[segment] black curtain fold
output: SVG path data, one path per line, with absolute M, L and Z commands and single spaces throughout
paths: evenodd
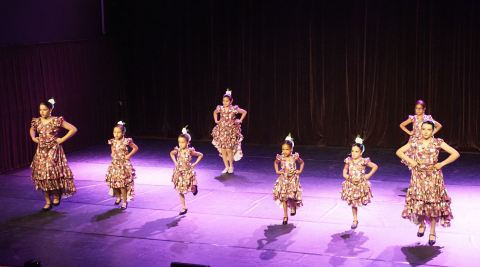
M 480 146 L 477 122 L 480 116 L 478 83 L 479 43 L 478 33 L 480 4 L 475 1 L 271 1 L 208 1 L 122 1 L 116 8 L 129 10 L 117 19 L 130 24 L 119 39 L 123 41 L 122 47 L 128 52 L 125 67 L 130 75 L 126 93 L 131 104 L 128 109 L 133 133 L 138 136 L 176 137 L 184 125 L 188 124 L 195 139 L 208 139 L 214 125 L 212 113 L 227 87 L 233 90 L 234 103 L 249 111 L 243 127 L 246 142 L 267 144 L 280 142 L 290 131 L 298 143 L 333 146 L 346 146 L 351 144 L 358 133 L 365 138 L 368 147 L 396 148 L 407 142 L 408 137 L 398 126 L 413 113 L 415 100 L 422 99 L 427 103 L 427 114 L 432 114 L 444 127 L 437 135 L 456 148 L 463 150 L 478 150 Z
M 110 41 L 100 39 L 82 41 L 7 47 L 0 47 L 0 87 L 1 91 L 0 106 L 0 124 L 3 128 L 0 132 L 0 174 L 29 164 L 35 152 L 36 147 L 29 134 L 31 118 L 40 116 L 38 111 L 40 103 L 54 97 L 56 102 L 53 112 L 53 116 L 63 116 L 66 121 L 78 128 L 78 133 L 63 145 L 67 152 L 82 148 L 111 138 L 114 125 L 122 116 L 122 110 L 118 103 L 122 98 L 124 87 L 122 64 L 114 46 Z M 61 135 L 65 134 L 64 130 Z

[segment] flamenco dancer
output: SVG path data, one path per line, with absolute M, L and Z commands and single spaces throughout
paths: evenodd
M 289 134 L 282 146 L 282 155 L 277 155 L 274 164 L 276 173 L 281 175 L 275 182 L 273 191 L 274 197 L 273 199 L 278 203 L 276 204 L 283 206 L 285 216 L 282 224 L 288 224 L 288 206 L 291 210 L 291 216 L 296 216 L 296 208 L 303 206 L 302 199 L 302 188 L 299 180 L 299 176 L 302 172 L 304 167 L 304 161 L 300 158 L 298 153 L 292 154 L 294 145 L 293 140 Z M 296 170 L 296 162 L 300 162 L 300 169 Z M 278 162 L 281 166 L 282 169 L 278 170 Z
M 366 205 L 371 202 L 370 200 L 373 196 L 371 189 L 371 184 L 368 180 L 376 171 L 379 167 L 377 165 L 370 161 L 370 158 L 363 158 L 362 155 L 365 150 L 365 146 L 363 144 L 363 140 L 359 137 L 357 137 L 351 149 L 351 157 L 344 159 L 345 165 L 343 172 L 343 177 L 347 180 L 342 183 L 341 199 L 347 202 L 351 206 L 354 220 L 351 226 L 352 230 L 358 227 L 357 213 L 357 208 Z M 365 169 L 367 166 L 373 169 L 367 174 L 365 174 Z
M 216 125 L 212 131 L 213 140 L 212 143 L 218 150 L 225 164 L 225 168 L 222 172 L 222 174 L 229 173 L 233 173 L 233 161 L 239 161 L 243 156 L 241 148 L 241 141 L 243 140 L 243 136 L 241 133 L 241 124 L 247 113 L 247 111 L 242 109 L 237 106 L 232 106 L 233 100 L 231 94 L 233 93 L 227 88 L 226 94 L 223 97 L 223 106 L 218 105 L 213 114 Z M 237 113 L 241 113 L 241 119 L 236 119 Z M 220 119 L 218 119 L 218 114 L 220 114 Z
M 52 206 L 59 206 L 61 200 L 69 197 L 76 193 L 76 188 L 73 181 L 74 177 L 69 167 L 61 144 L 73 136 L 78 131 L 73 125 L 65 121 L 63 117 L 52 117 L 55 102 L 53 98 L 45 102 L 40 103 L 39 110 L 40 114 L 40 118 L 33 118 L 31 122 L 30 135 L 33 141 L 38 144 L 36 152 L 31 165 L 32 171 L 31 179 L 35 182 L 36 190 L 42 190 L 46 203 L 44 207 L 41 211 L 48 211 L 52 209 Z M 59 128 L 64 128 L 69 131 L 63 138 L 58 137 Z
M 402 217 L 410 220 L 419 226 L 417 236 L 420 237 L 424 235 L 426 224 L 430 224 L 430 229 L 429 244 L 434 245 L 436 241 L 436 235 L 435 228 L 437 221 L 444 227 L 450 227 L 450 221 L 454 218 L 450 207 L 451 201 L 444 184 L 442 167 L 456 160 L 460 155 L 457 151 L 448 145 L 441 138 L 432 138 L 435 131 L 435 123 L 430 120 L 422 121 L 421 128 L 422 138 L 412 140 L 412 141 L 399 149 L 396 154 L 403 160 L 409 163 L 412 173 L 410 184 L 406 196 L 404 209 L 402 213 Z M 438 163 L 438 157 L 440 149 L 442 149 L 450 154 L 448 158 L 442 162 Z M 411 157 L 406 156 L 405 153 L 412 148 L 413 153 Z
M 133 166 L 130 161 L 131 156 L 137 152 L 138 148 L 133 142 L 132 138 L 125 138 L 126 127 L 124 122 L 119 121 L 113 130 L 114 138 L 107 141 L 110 146 L 111 144 L 111 152 L 112 160 L 107 172 L 105 179 L 111 189 L 111 195 L 117 197 L 115 205 L 119 205 L 121 200 L 123 199 L 121 207 L 122 210 L 126 210 L 128 205 L 128 201 L 133 200 L 135 194 L 134 179 L 137 179 Z M 132 151 L 129 154 L 128 147 L 132 147 Z
M 198 186 L 196 177 L 196 173 L 193 169 L 203 157 L 202 153 L 195 151 L 194 147 L 189 147 L 191 136 L 187 133 L 186 125 L 182 130 L 182 134 L 179 135 L 178 140 L 178 147 L 175 147 L 174 150 L 170 152 L 171 157 L 175 164 L 175 168 L 172 176 L 172 180 L 174 187 L 178 192 L 183 206 L 183 210 L 178 215 L 182 215 L 186 214 L 188 210 L 185 204 L 185 197 L 184 195 L 191 191 L 195 197 L 198 192 Z M 192 156 L 197 156 L 197 159 L 195 163 L 191 164 Z
M 422 137 L 421 128 L 422 123 L 427 120 L 433 121 L 435 124 L 435 129 L 432 136 L 438 132 L 442 127 L 442 126 L 439 122 L 435 121 L 431 115 L 426 115 L 425 113 L 426 109 L 426 105 L 424 101 L 418 100 L 415 105 L 415 115 L 410 115 L 407 120 L 400 124 L 400 128 L 410 136 L 408 143 L 410 143 L 414 140 L 418 139 Z M 411 149 L 407 151 L 406 150 L 405 155 L 409 158 L 413 156 L 413 149 Z M 412 131 L 409 131 L 406 126 L 413 122 Z M 401 162 L 411 169 L 411 167 L 407 161 L 402 160 Z

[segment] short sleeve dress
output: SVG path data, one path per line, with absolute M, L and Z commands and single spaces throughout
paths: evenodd
M 127 191 L 127 201 L 133 200 L 135 193 L 134 179 L 137 179 L 136 175 L 135 170 L 130 160 L 124 158 L 129 154 L 128 147 L 134 141 L 130 138 L 124 138 L 120 140 L 112 139 L 108 140 L 108 144 L 113 147 L 113 157 L 109 167 L 106 175 L 105 180 L 110 188 L 114 189 L 125 188 Z
M 453 218 L 451 207 L 451 199 L 448 194 L 444 184 L 442 169 L 438 170 L 434 167 L 438 160 L 439 153 L 443 140 L 439 138 L 432 138 L 430 143 L 424 147 L 418 139 L 413 141 L 411 145 L 413 149 L 413 160 L 419 163 L 416 167 L 411 169 L 412 173 L 410 184 L 407 193 L 405 201 L 405 205 L 402 213 L 402 217 L 410 220 L 416 224 L 419 224 L 418 216 L 425 216 L 427 223 L 430 223 L 430 218 L 436 218 L 436 221 L 441 223 L 442 227 L 450 227 L 450 222 Z
M 216 109 L 220 114 L 220 119 L 218 124 L 213 128 L 212 133 L 213 139 L 212 144 L 216 147 L 222 157 L 221 149 L 232 149 L 235 161 L 239 161 L 243 156 L 241 148 L 241 141 L 243 140 L 243 136 L 241 133 L 241 126 L 239 123 L 235 122 L 239 107 L 237 106 L 230 106 L 227 108 L 219 105 Z
M 409 115 L 409 119 L 413 122 L 412 130 L 413 134 L 409 137 L 408 143 L 410 143 L 414 140 L 418 140 L 422 137 L 421 132 L 421 128 L 423 121 L 429 120 L 434 121 L 432 116 L 430 115 L 425 115 L 425 113 L 420 121 L 416 115 Z M 413 148 L 411 148 L 405 152 L 405 155 L 410 158 L 413 156 Z M 407 166 L 410 170 L 412 168 L 409 162 L 402 160 L 401 162 Z
M 186 194 L 189 192 L 195 192 L 195 187 L 197 186 L 196 173 L 194 169 L 192 168 L 191 164 L 192 156 L 195 151 L 194 147 L 190 147 L 185 151 L 183 151 L 177 147 L 175 147 L 174 150 L 177 156 L 177 166 L 173 169 L 172 181 L 177 192 L 181 194 Z
M 347 157 L 344 161 L 348 166 L 348 170 L 349 178 L 342 183 L 341 199 L 347 202 L 350 206 L 354 207 L 358 207 L 365 206 L 370 203 L 373 196 L 371 189 L 371 184 L 365 177 L 365 169 L 368 163 L 371 162 L 369 158 L 361 158 L 356 164 L 352 157 Z
M 53 117 L 51 121 L 45 124 L 42 122 L 41 118 L 33 118 L 30 125 L 34 128 L 38 135 L 39 141 L 35 155 L 31 164 L 32 172 L 31 178 L 35 183 L 36 190 L 48 191 L 53 190 L 60 190 L 61 198 L 66 198 L 71 196 L 76 193 L 76 188 L 73 181 L 74 180 L 74 176 L 68 165 L 62 145 L 56 142 L 64 117 Z
M 299 207 L 303 206 L 302 188 L 299 180 L 299 176 L 296 172 L 296 161 L 299 157 L 299 153 L 295 153 L 286 158 L 284 155 L 277 155 L 275 159 L 281 163 L 281 174 L 274 184 L 273 195 L 274 193 L 274 199 L 279 205 L 283 202 L 287 202 L 287 206 L 290 207 L 294 206 Z

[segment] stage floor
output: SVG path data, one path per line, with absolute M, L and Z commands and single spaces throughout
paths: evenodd
M 131 160 L 137 172 L 135 201 L 130 202 L 127 211 L 121 211 L 108 194 L 109 188 L 103 180 L 110 161 L 110 148 L 106 142 L 66 155 L 75 178 L 78 193 L 64 201 L 50 212 L 39 212 L 45 201 L 41 192 L 34 189 L 34 183 L 30 179 L 31 169 L 25 169 L 0 177 L 0 197 L 2 209 L 0 219 L 0 264 L 22 266 L 25 261 L 34 259 L 43 263 L 45 267 L 62 266 L 170 266 L 171 261 L 216 266 L 478 266 L 480 261 L 480 193 L 480 154 L 462 154 L 458 160 L 444 168 L 445 183 L 452 200 L 453 219 L 451 228 L 437 227 L 437 243 L 433 246 L 427 245 L 429 228 L 423 238 L 416 237 L 417 227 L 410 222 L 400 218 L 411 174 L 395 155 L 395 151 L 367 149 L 364 155 L 380 167 L 371 179 L 373 195 L 372 204 L 359 209 L 359 227 L 354 230 L 349 229 L 353 220 L 350 207 L 340 199 L 342 172 L 349 148 L 328 148 L 297 146 L 295 150 L 305 162 L 305 170 L 299 177 L 303 188 L 304 206 L 298 209 L 296 216 L 290 217 L 288 225 L 282 225 L 283 211 L 273 200 L 272 189 L 277 176 L 273 164 L 276 154 L 281 152 L 281 146 L 243 145 L 244 158 L 235 164 L 235 173 L 220 175 L 224 164 L 210 142 L 193 142 L 193 146 L 205 156 L 196 168 L 200 194 L 195 197 L 191 194 L 186 195 L 188 213 L 182 217 L 177 214 L 182 209 L 179 197 L 170 180 L 174 166 L 169 154 L 177 140 L 156 140 L 138 139 L 139 152 Z M 441 160 L 448 155 L 441 153 Z

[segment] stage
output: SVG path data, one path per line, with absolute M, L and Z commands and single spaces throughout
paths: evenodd
M 34 182 L 30 180 L 31 170 L 26 168 L 0 177 L 0 195 L 2 210 L 0 218 L 0 264 L 22 266 L 25 261 L 34 259 L 43 263 L 45 267 L 62 266 L 170 266 L 171 261 L 219 266 L 477 266 L 480 261 L 480 231 L 479 226 L 480 190 L 480 154 L 462 154 L 458 160 L 444 168 L 445 185 L 452 199 L 453 220 L 451 229 L 437 226 L 437 243 L 433 246 L 427 245 L 429 228 L 423 238 L 416 237 L 418 227 L 400 217 L 411 174 L 392 150 L 367 149 L 363 156 L 370 159 L 380 167 L 371 179 L 373 195 L 372 204 L 359 209 L 359 227 L 354 230 L 349 229 L 353 220 L 350 206 L 340 200 L 343 162 L 351 148 L 312 147 L 297 145 L 295 150 L 305 162 L 305 170 L 299 177 L 303 188 L 304 206 L 297 210 L 297 215 L 289 218 L 289 225 L 282 225 L 283 211 L 273 200 L 272 189 L 277 176 L 273 164 L 276 154 L 281 152 L 281 146 L 243 145 L 244 158 L 235 164 L 234 174 L 222 174 L 223 162 L 210 142 L 194 141 L 192 146 L 205 155 L 196 168 L 199 190 L 198 196 L 186 195 L 188 214 L 181 216 L 177 215 L 182 209 L 179 197 L 170 180 L 174 165 L 168 153 L 177 145 L 175 140 L 134 139 L 140 151 L 131 158 L 138 177 L 135 183 L 135 200 L 130 202 L 126 211 L 121 211 L 108 194 L 109 189 L 104 179 L 110 160 L 110 146 L 106 142 L 67 154 L 68 162 L 74 174 L 78 192 L 48 212 L 39 212 L 45 203 L 42 193 L 34 189 Z M 446 158 L 447 154 L 441 153 L 440 160 Z

